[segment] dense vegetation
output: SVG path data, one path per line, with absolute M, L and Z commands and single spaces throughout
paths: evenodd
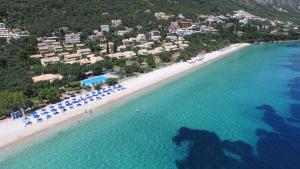
M 148 32 L 155 28 L 159 28 L 163 38 L 166 36 L 168 27 L 171 21 L 157 20 L 154 16 L 154 12 L 162 11 L 167 13 L 176 15 L 182 13 L 189 18 L 194 19 L 200 14 L 221 14 L 230 13 L 234 10 L 241 9 L 245 9 L 250 11 L 255 14 L 272 18 L 287 18 L 299 22 L 300 18 L 298 13 L 281 13 L 275 12 L 272 8 L 268 9 L 258 6 L 246 6 L 235 1 L 227 0 L 132 0 L 125 1 L 121 0 L 78 0 L 75 2 L 72 0 L 57 0 L 53 1 L 45 0 L 2 0 L 0 8 L 0 22 L 4 21 L 10 27 L 22 27 L 30 31 L 32 35 L 29 37 L 11 41 L 7 44 L 5 40 L 0 40 L 0 116 L 9 116 L 9 113 L 17 110 L 31 108 L 36 108 L 46 103 L 56 102 L 60 100 L 61 93 L 73 93 L 81 89 L 80 80 L 87 78 L 87 73 L 92 71 L 92 75 L 100 75 L 107 71 L 113 71 L 118 74 L 125 77 L 147 72 L 164 65 L 172 63 L 176 61 L 187 60 L 201 52 L 209 52 L 223 47 L 231 43 L 246 42 L 261 42 L 300 39 L 300 34 L 291 32 L 288 34 L 271 34 L 269 30 L 258 30 L 256 26 L 262 26 L 258 23 L 250 24 L 242 27 L 237 21 L 231 21 L 233 26 L 215 25 L 210 25 L 219 30 L 220 34 L 216 35 L 208 34 L 195 34 L 185 37 L 190 43 L 188 48 L 180 52 L 165 52 L 156 57 L 152 55 L 143 56 L 139 55 L 129 59 L 120 59 L 104 57 L 104 61 L 89 65 L 71 64 L 73 65 L 61 63 L 44 67 L 40 64 L 39 60 L 30 59 L 29 56 L 37 53 L 36 44 L 37 46 L 36 36 L 45 35 L 50 35 L 53 31 L 59 34 L 58 29 L 63 26 L 69 27 L 70 31 L 82 31 L 83 35 L 87 35 L 95 28 L 99 28 L 99 24 L 109 24 L 111 19 L 122 19 L 124 26 L 134 27 L 138 25 L 143 25 L 142 32 Z M 46 73 L 57 73 L 63 75 L 63 79 L 52 82 L 43 82 L 33 83 L 32 77 Z M 107 40 L 115 43 L 113 51 L 116 51 L 116 47 L 122 43 L 121 37 L 115 35 L 113 30 L 105 34 Z M 100 49 L 97 43 L 89 41 L 85 41 L 85 45 L 97 53 Z M 136 36 L 138 30 L 134 29 L 131 33 L 124 36 L 125 38 Z M 116 84 L 116 79 L 108 79 L 107 84 Z M 91 90 L 90 86 L 83 86 L 83 90 Z M 100 89 L 102 85 L 95 85 L 94 88 Z M 243 35 L 237 35 L 238 31 L 242 31 Z M 130 49 L 135 52 L 139 49 Z M 144 12 L 151 9 L 151 12 Z
M 150 29 L 157 26 L 158 22 L 154 22 L 156 19 L 152 13 L 162 11 L 168 14 L 175 14 L 182 13 L 189 18 L 194 19 L 196 18 L 197 14 L 219 14 L 232 13 L 233 10 L 242 9 L 248 10 L 257 15 L 272 18 L 288 19 L 300 23 L 300 14 L 296 12 L 283 13 L 271 8 L 254 5 L 246 5 L 238 1 L 226 0 L 125 0 L 75 0 L 77 1 L 69 0 L 21 0 L 2 0 L 0 8 L 0 22 L 2 20 L 6 22 L 11 26 L 24 27 L 34 34 L 41 35 L 46 35 L 58 30 L 60 27 L 65 26 L 69 27 L 71 31 L 81 31 L 85 34 L 92 31 L 93 28 L 98 28 L 100 24 L 110 23 L 110 20 L 119 18 L 123 20 L 124 25 L 132 27 L 139 25 Z M 151 13 L 146 13 L 145 10 L 151 10 Z

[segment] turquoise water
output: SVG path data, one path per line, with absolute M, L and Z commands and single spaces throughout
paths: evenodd
M 107 79 L 107 77 L 99 76 L 95 77 L 94 77 L 81 81 L 81 84 L 87 85 L 91 85 L 105 82 Z
M 202 68 L 177 79 L 129 98 L 110 109 L 100 110 L 106 113 L 102 115 L 95 115 L 52 136 L 8 155 L 1 155 L 0 169 L 37 169 L 44 168 L 55 169 L 59 168 L 70 169 L 80 168 L 85 169 L 101 168 L 114 169 L 159 169 L 182 168 L 198 169 L 202 168 L 261 169 L 295 169 L 299 167 L 300 137 L 299 121 L 300 81 L 297 77 L 300 71 L 300 43 L 285 43 L 283 44 L 275 44 L 255 45 L 242 50 L 210 65 Z M 137 107 L 141 112 L 136 112 Z

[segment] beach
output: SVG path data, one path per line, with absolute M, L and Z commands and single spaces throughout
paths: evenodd
M 53 119 L 44 121 L 40 123 L 35 123 L 32 125 L 25 127 L 21 120 L 15 120 L 7 119 L 0 122 L 0 150 L 8 148 L 11 145 L 23 142 L 24 140 L 28 139 L 37 134 L 43 132 L 67 121 L 70 121 L 82 115 L 86 114 L 86 110 L 93 110 L 101 107 L 110 103 L 117 102 L 121 99 L 126 97 L 137 92 L 142 91 L 147 88 L 165 80 L 173 77 L 189 70 L 200 67 L 201 65 L 205 65 L 222 58 L 225 56 L 250 45 L 245 43 L 241 43 L 237 44 L 234 44 L 220 50 L 205 54 L 201 57 L 204 59 L 196 61 L 192 63 L 184 62 L 179 62 L 163 68 L 122 81 L 119 83 L 127 89 L 119 91 L 108 96 L 101 100 L 97 100 L 85 106 L 78 107 L 65 113 L 59 115 Z

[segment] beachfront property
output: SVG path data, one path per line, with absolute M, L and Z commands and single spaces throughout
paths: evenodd
M 148 32 L 142 32 L 143 28 L 137 24 L 136 28 L 140 31 L 135 32 L 137 37 L 121 38 L 126 34 L 135 30 L 127 27 L 118 29 L 118 26 L 122 24 L 122 20 L 119 19 L 111 20 L 111 25 L 100 25 L 100 31 L 96 29 L 85 40 L 91 41 L 99 46 L 100 50 L 96 52 L 86 47 L 86 44 L 81 43 L 80 33 L 72 33 L 66 34 L 64 44 L 61 44 L 61 40 L 57 37 L 50 37 L 38 38 L 38 42 L 37 46 L 40 52 L 30 57 L 37 59 L 44 59 L 40 61 L 44 66 L 57 63 L 59 57 L 61 63 L 71 64 L 78 63 L 83 65 L 92 64 L 102 60 L 107 54 L 109 58 L 131 58 L 137 55 L 146 55 L 151 54 L 156 56 L 165 51 L 170 52 L 174 52 L 186 49 L 190 44 L 182 38 L 196 33 L 200 33 L 218 35 L 219 31 L 210 25 L 215 23 L 220 24 L 229 25 L 228 20 L 229 18 L 236 19 L 243 23 L 243 19 L 250 20 L 263 20 L 263 19 L 241 10 L 233 11 L 233 15 L 229 14 L 225 15 L 199 15 L 197 20 L 194 22 L 181 14 L 178 15 L 175 21 L 170 22 L 169 32 L 163 40 L 158 28 Z M 122 39 L 122 44 L 117 46 L 112 42 L 108 42 L 108 48 L 105 39 L 104 32 L 110 31 L 110 26 L 114 27 L 116 29 L 114 33 Z M 171 17 L 162 11 L 154 14 L 159 19 L 168 19 Z M 280 33 L 289 30 L 291 23 L 282 30 L 273 31 L 270 33 Z M 274 24 L 282 24 L 281 20 L 273 20 Z M 129 50 L 137 48 L 140 49 L 135 53 Z M 243 35 L 243 31 L 236 32 L 239 36 Z M 93 54 L 95 56 L 86 58 L 87 56 Z M 266 29 L 267 24 L 262 27 Z M 15 32 L 20 32 L 20 30 L 15 30 Z M 109 50 L 109 54 L 107 53 L 107 49 Z
M 159 55 L 161 53 L 165 51 L 166 50 L 162 47 L 157 47 L 151 50 L 148 50 L 149 54 L 155 55 Z
M 88 56 L 90 55 L 86 56 L 89 58 L 91 64 L 95 64 L 97 62 L 101 62 L 105 60 L 100 56 Z
M 134 57 L 132 56 L 136 56 L 136 53 L 132 51 L 127 51 L 123 52 L 119 52 L 106 55 L 110 58 L 115 58 L 119 59 L 124 58 L 128 59 Z
M 41 75 L 32 77 L 33 82 L 36 83 L 42 81 L 49 81 L 50 83 L 54 81 L 55 80 L 60 80 L 64 77 L 62 75 L 58 74 L 45 74 Z

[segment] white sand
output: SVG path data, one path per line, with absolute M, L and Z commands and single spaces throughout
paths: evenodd
M 21 119 L 15 120 L 8 119 L 0 122 L 0 150 L 3 149 L 10 148 L 9 145 L 20 143 L 34 135 L 41 132 L 54 127 L 62 123 L 73 119 L 77 116 L 85 114 L 85 110 L 95 109 L 106 104 L 111 103 L 117 100 L 146 88 L 168 78 L 173 77 L 178 74 L 192 69 L 211 62 L 222 57 L 247 46 L 250 44 L 243 43 L 238 44 L 234 44 L 215 52 L 210 53 L 203 55 L 204 59 L 200 61 L 193 63 L 182 62 L 171 65 L 130 79 L 121 82 L 122 86 L 126 87 L 126 89 L 105 97 L 101 100 L 96 100 L 93 102 L 83 106 L 64 113 L 60 113 L 60 114 L 48 120 L 39 123 L 35 123 L 29 126 L 25 127 Z

